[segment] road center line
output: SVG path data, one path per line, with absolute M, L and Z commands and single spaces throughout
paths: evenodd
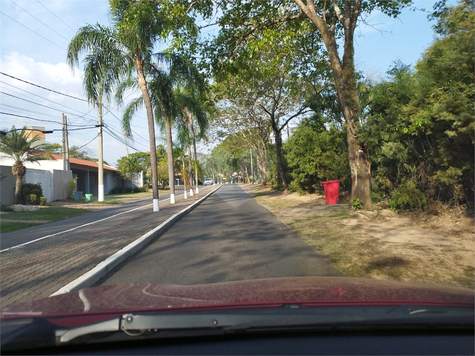
M 81 228 L 100 222 L 104 221 L 117 216 L 148 207 L 152 205 L 152 203 L 151 203 L 144 206 L 139 207 L 123 212 L 114 215 L 98 220 L 94 221 L 81 225 L 77 226 L 73 228 L 52 234 L 44 236 L 34 240 L 30 241 L 8 248 L 1 250 L 0 249 L 0 253 L 30 244 L 44 239 L 65 233 L 73 231 L 77 229 Z M 170 199 L 169 198 L 165 199 L 159 201 L 161 202 L 165 201 Z

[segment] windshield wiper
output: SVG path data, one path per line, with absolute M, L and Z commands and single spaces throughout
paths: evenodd
M 103 321 L 75 328 L 56 330 L 56 344 L 66 344 L 80 337 L 99 333 L 122 332 L 128 336 L 137 336 L 150 332 L 156 336 L 161 332 L 186 330 L 190 332 L 207 330 L 219 333 L 226 333 L 242 331 L 258 331 L 276 329 L 322 328 L 375 327 L 441 327 L 446 328 L 452 326 L 473 328 L 474 312 L 472 308 L 390 306 L 370 307 L 350 307 L 316 308 L 277 308 L 261 310 L 256 309 L 246 310 L 215 312 L 171 313 L 158 313 L 150 312 L 130 313 Z

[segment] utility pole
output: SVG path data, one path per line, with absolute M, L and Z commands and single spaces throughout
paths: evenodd
M 63 127 L 62 131 L 63 135 L 63 170 L 67 171 L 70 170 L 69 155 L 68 135 L 67 128 L 67 117 L 62 112 L 62 123 Z
M 98 201 L 100 202 L 104 201 L 104 184 L 103 177 L 104 179 L 103 162 L 103 131 L 102 126 L 103 128 L 102 118 L 103 114 L 102 113 L 102 103 L 100 99 L 98 107 Z
M 254 184 L 254 180 L 253 167 L 253 161 L 252 152 L 252 148 L 250 148 L 250 152 L 251 168 L 251 175 L 252 179 L 251 180 L 252 184 Z

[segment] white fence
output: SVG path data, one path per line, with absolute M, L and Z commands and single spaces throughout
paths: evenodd
M 24 183 L 40 183 L 42 187 L 43 195 L 46 198 L 48 202 L 65 199 L 67 198 L 67 182 L 72 179 L 72 171 L 52 170 L 43 170 L 27 168 L 25 176 L 23 180 Z M 14 203 L 14 192 L 16 179 L 11 172 L 11 166 L 0 166 L 1 177 L 5 177 L 1 181 L 1 192 L 0 196 L 1 204 L 10 205 Z

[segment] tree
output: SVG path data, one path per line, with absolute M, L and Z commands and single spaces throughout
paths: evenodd
M 51 154 L 62 154 L 63 147 L 61 144 L 55 143 L 45 143 L 43 149 L 44 152 Z
M 364 109 L 364 119 L 360 123 L 359 132 L 372 157 L 376 195 L 390 195 L 393 208 L 409 209 L 421 208 L 429 201 L 441 201 L 452 204 L 467 203 L 470 207 L 473 203 L 474 159 L 473 147 L 474 143 L 475 107 L 473 101 L 475 94 L 474 78 L 475 66 L 475 47 L 473 43 L 475 31 L 472 25 L 475 19 L 473 2 L 461 1 L 458 6 L 445 8 L 438 14 L 439 20 L 435 28 L 440 37 L 426 51 L 414 70 L 398 61 L 388 72 L 388 81 L 369 85 L 368 104 Z
M 102 52 L 104 48 L 103 47 L 89 48 L 89 54 L 83 59 L 84 67 L 84 71 L 83 86 L 85 90 L 88 101 L 92 106 L 97 108 L 99 129 L 98 132 L 98 201 L 104 201 L 104 180 L 103 159 L 103 132 L 102 128 L 103 122 L 103 97 L 105 96 L 107 100 L 110 100 L 113 85 L 118 81 L 119 74 L 113 67 L 120 59 L 120 57 L 110 59 L 103 57 L 111 54 Z M 74 70 L 74 66 L 78 64 L 78 48 L 82 52 L 85 48 L 84 37 L 78 34 L 72 41 L 68 48 L 67 59 L 72 70 Z
M 141 165 L 139 160 L 135 157 L 130 156 L 128 157 L 122 157 L 122 158 L 118 160 L 118 164 L 117 168 L 120 172 L 121 176 L 127 179 L 132 180 L 132 177 L 134 173 L 138 173 L 142 171 L 143 171 L 142 165 Z
M 26 173 L 26 169 L 23 163 L 26 162 L 38 162 L 40 160 L 51 159 L 51 155 L 43 151 L 45 144 L 34 145 L 40 138 L 36 136 L 32 137 L 26 127 L 20 130 L 18 130 L 13 126 L 11 131 L 5 135 L 0 137 L 0 152 L 8 156 L 14 160 L 14 163 L 12 167 L 12 174 L 16 177 L 15 192 L 15 204 L 17 204 L 21 198 L 22 180 Z
M 333 80 L 346 125 L 348 146 L 348 156 L 352 180 L 351 199 L 358 198 L 366 209 L 372 206 L 370 185 L 371 171 L 370 158 L 366 148 L 360 140 L 356 128 L 361 115 L 361 111 L 354 60 L 354 32 L 358 21 L 365 15 L 377 10 L 389 16 L 396 17 L 404 7 L 410 4 L 411 0 L 382 1 L 368 0 L 325 0 L 316 2 L 312 0 L 276 1 L 246 2 L 224 1 L 220 2 L 223 15 L 219 21 L 221 25 L 221 37 L 217 39 L 223 43 L 218 49 L 215 58 L 226 58 L 226 60 L 239 61 L 240 57 L 248 52 L 248 42 L 257 37 L 262 36 L 266 39 L 260 42 L 269 46 L 282 45 L 282 41 L 274 43 L 274 32 L 268 30 L 281 27 L 283 23 L 296 24 L 294 34 L 302 40 L 300 49 L 306 56 L 295 62 L 297 68 L 305 64 L 306 57 L 310 68 L 316 60 L 327 64 L 333 75 Z M 310 37 L 316 43 L 323 43 L 324 51 L 318 44 L 313 47 L 308 46 Z M 289 39 L 297 38 L 289 31 L 285 32 Z M 308 27 L 308 22 L 304 19 L 309 19 L 313 28 Z M 338 43 L 342 43 L 342 49 L 338 52 Z
M 290 185 L 292 189 L 301 192 L 307 192 L 312 193 L 323 189 L 321 182 L 331 180 L 341 180 L 341 185 L 343 189 L 350 187 L 350 175 L 347 157 L 347 146 L 344 131 L 336 129 L 334 125 L 327 125 L 321 120 L 315 118 L 312 120 L 306 120 L 300 124 L 293 133 L 289 140 L 284 145 L 284 150 L 291 181 Z
M 110 15 L 113 24 L 112 28 L 104 27 L 98 24 L 94 26 L 90 25 L 81 28 L 71 42 L 68 48 L 68 61 L 75 64 L 79 62 L 78 55 L 83 51 L 96 58 L 91 74 L 93 79 L 89 82 L 97 85 L 102 79 L 110 75 L 116 83 L 120 78 L 129 77 L 133 71 L 136 75 L 135 79 L 142 94 L 144 105 L 146 109 L 149 131 L 152 177 L 153 203 L 153 211 L 159 211 L 158 203 L 157 162 L 155 148 L 154 114 L 146 77 L 147 73 L 145 67 L 150 63 L 153 56 L 153 48 L 158 40 L 167 40 L 171 35 L 175 44 L 179 44 L 181 38 L 196 32 L 196 28 L 193 17 L 188 14 L 195 7 L 200 9 L 210 5 L 208 3 L 197 5 L 184 2 L 157 2 L 152 0 L 129 1 L 125 0 L 110 0 Z M 130 135 L 130 131 L 125 132 Z

